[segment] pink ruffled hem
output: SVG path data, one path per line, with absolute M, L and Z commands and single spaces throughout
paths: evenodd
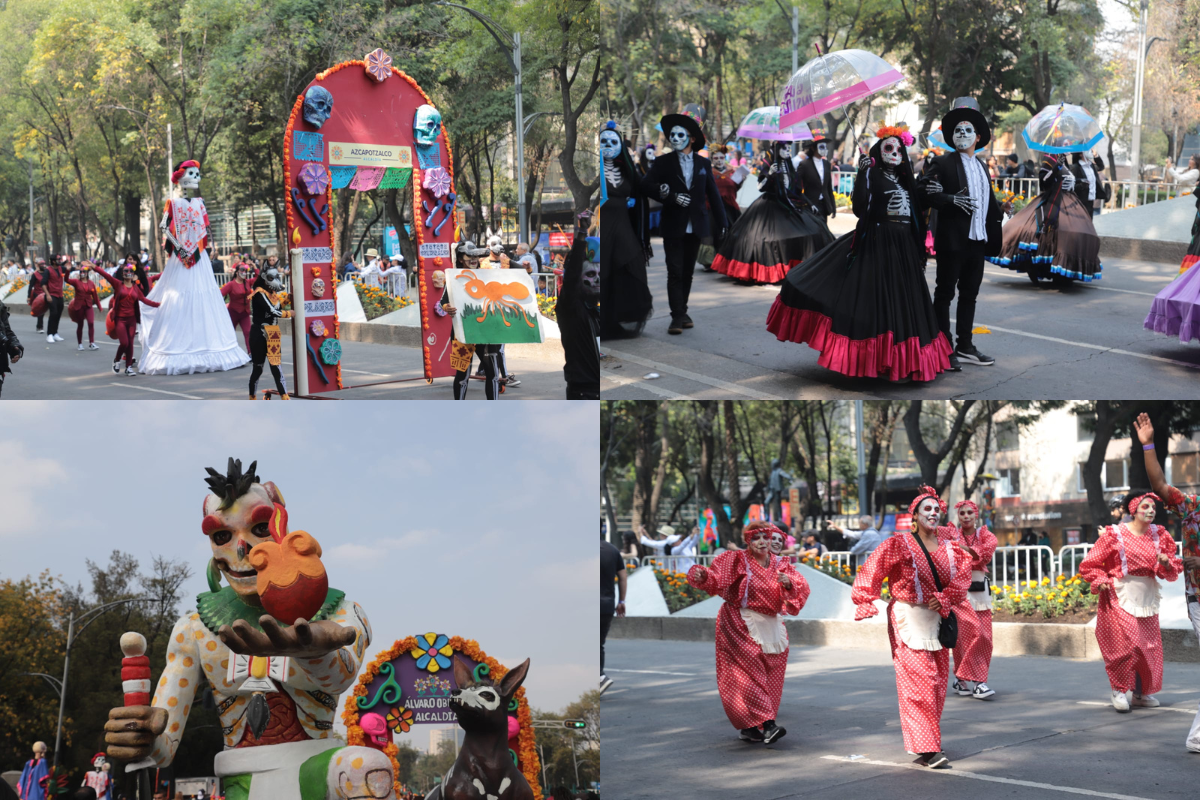
M 739 280 L 746 280 L 769 284 L 778 283 L 784 279 L 791 268 L 800 263 L 800 261 L 793 261 L 786 264 L 766 265 L 742 262 L 730 259 L 717 255 L 714 259 L 711 266 L 713 270 Z
M 932 381 L 938 374 L 949 369 L 949 356 L 953 350 L 941 332 L 924 348 L 916 337 L 894 344 L 891 331 L 862 341 L 831 332 L 832 320 L 816 312 L 791 308 L 776 298 L 767 318 L 767 329 L 780 340 L 806 344 L 821 353 L 818 363 L 825 368 L 853 377 L 887 377 L 893 381 L 908 377 L 921 381 Z

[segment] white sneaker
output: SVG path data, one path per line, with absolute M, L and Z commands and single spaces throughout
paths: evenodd
M 112 371 L 116 374 L 120 374 L 121 369 L 120 365 L 120 361 L 114 361 L 112 364 Z
M 1131 701 L 1131 706 L 1136 707 L 1155 708 L 1161 705 L 1159 701 L 1152 695 L 1142 695 L 1134 694 Z
M 1114 690 L 1112 692 L 1112 703 L 1115 710 L 1121 713 L 1127 713 L 1131 710 L 1130 703 L 1130 698 L 1131 692 L 1121 692 Z
M 47 335 L 47 342 L 50 343 L 54 343 L 56 340 L 54 335 Z
M 89 343 L 87 350 L 99 350 L 100 348 L 93 342 L 94 343 Z
M 130 367 L 125 370 L 125 374 L 128 376 L 134 376 L 137 374 L 135 369 L 131 367 Z
M 85 349 L 83 344 L 81 343 L 80 343 L 77 348 L 79 351 L 83 351 Z
M 984 700 L 989 699 L 995 695 L 995 691 L 988 687 L 985 682 L 978 682 L 975 687 L 972 696 L 976 699 Z
M 55 342 L 60 342 L 64 341 L 63 337 L 60 335 L 56 334 L 55 333 L 53 337 Z

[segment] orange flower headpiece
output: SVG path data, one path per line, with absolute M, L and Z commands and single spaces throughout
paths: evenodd
M 884 125 L 876 130 L 875 135 L 878 139 L 885 139 L 889 137 L 898 137 L 905 147 L 911 146 L 914 141 L 913 135 L 909 132 L 907 124 L 902 124 L 898 126 L 890 126 Z
M 927 485 L 924 485 L 919 488 L 917 496 L 910 504 L 909 509 L 909 514 L 913 514 L 923 499 L 930 498 L 936 500 L 943 515 L 947 512 L 947 503 L 939 497 L 935 489 Z

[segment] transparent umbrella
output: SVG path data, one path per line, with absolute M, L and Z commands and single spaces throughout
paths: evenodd
M 1096 146 L 1102 139 L 1104 135 L 1094 117 L 1083 106 L 1061 103 L 1045 107 L 1029 120 L 1022 132 L 1022 137 L 1029 149 L 1050 153 L 1062 153 L 1083 152 Z
M 805 64 L 789 80 L 781 95 L 780 110 L 780 126 L 786 127 L 811 120 L 867 97 L 895 84 L 905 78 L 901 72 L 880 57 L 864 50 L 848 49 L 819 56 Z
M 769 106 L 755 109 L 747 114 L 739 126 L 737 132 L 737 137 L 761 140 L 792 142 L 790 141 L 810 140 L 814 138 L 807 124 L 801 123 L 780 131 L 779 124 L 780 106 Z

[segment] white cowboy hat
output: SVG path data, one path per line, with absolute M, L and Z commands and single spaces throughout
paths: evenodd
M 369 257 L 376 258 L 379 254 L 376 248 L 371 248 L 366 251 L 366 255 Z

